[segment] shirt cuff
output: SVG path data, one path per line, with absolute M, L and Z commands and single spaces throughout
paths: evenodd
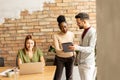
M 78 45 L 74 45 L 75 49 L 75 50 L 79 50 L 79 46 Z

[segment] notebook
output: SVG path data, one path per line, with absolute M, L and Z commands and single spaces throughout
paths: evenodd
M 72 42 L 68 42 L 66 43 L 62 43 L 63 51 L 66 52 L 73 52 L 73 50 L 71 50 L 70 51 L 69 46 L 73 46 L 73 43 Z
M 28 63 L 20 64 L 20 74 L 29 74 L 42 73 L 44 70 L 44 64 L 41 62 L 36 62 L 34 63 Z

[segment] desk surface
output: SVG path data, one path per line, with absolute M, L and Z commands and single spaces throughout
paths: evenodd
M 23 75 L 19 75 L 19 79 L 17 80 L 53 80 L 54 75 L 56 67 L 54 66 L 45 66 L 45 69 L 43 73 L 35 74 Z M 0 80 L 11 80 L 11 78 L 7 77 L 0 76 Z M 10 69 L 10 67 L 0 67 L 0 72 L 1 72 L 7 69 Z

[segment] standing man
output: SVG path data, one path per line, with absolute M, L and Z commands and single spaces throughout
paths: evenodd
M 92 27 L 90 26 L 89 21 L 89 15 L 86 13 L 80 13 L 75 16 L 77 24 L 79 28 L 80 29 L 84 29 L 84 30 L 80 39 L 81 39 L 80 41 L 80 45 L 76 45 L 70 46 L 68 47 L 72 50 L 77 50 L 81 53 L 78 54 L 78 61 L 79 59 L 78 64 L 78 66 L 81 79 L 82 80 L 95 80 L 94 77 L 95 79 L 94 75 L 95 69 L 95 54 L 96 38 L 96 30 Z

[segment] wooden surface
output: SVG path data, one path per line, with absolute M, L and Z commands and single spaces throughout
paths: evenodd
M 54 66 L 45 66 L 45 69 L 43 73 L 35 74 L 23 75 L 19 75 L 19 79 L 17 80 L 53 80 L 53 79 L 55 72 L 56 67 Z M 0 76 L 0 80 L 15 80 L 11 77 L 6 77 Z M 0 67 L 0 72 L 1 72 L 7 69 L 10 69 L 10 67 Z

